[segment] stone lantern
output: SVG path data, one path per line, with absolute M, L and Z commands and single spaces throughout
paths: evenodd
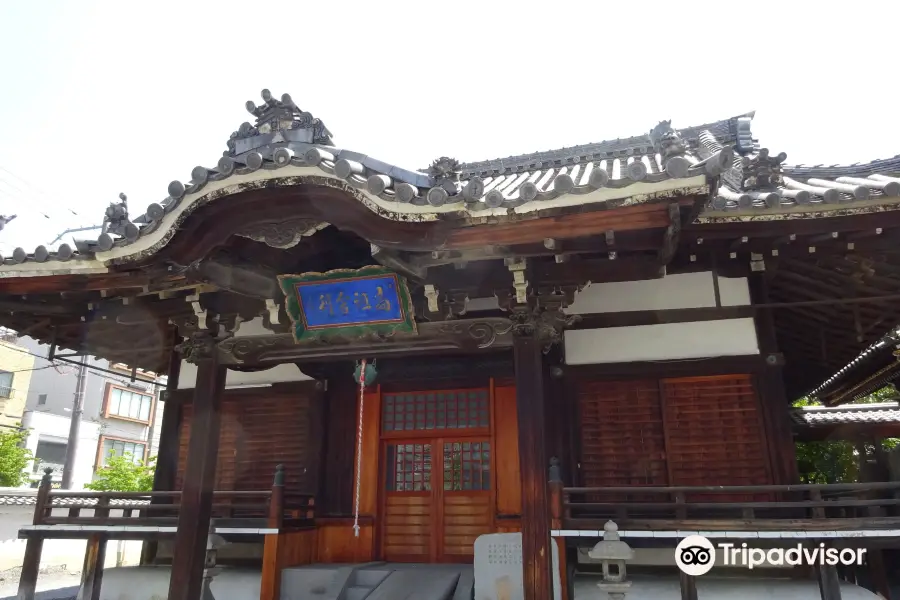
M 602 592 L 606 592 L 610 600 L 623 600 L 632 583 L 626 580 L 626 562 L 634 557 L 634 551 L 626 542 L 619 540 L 618 527 L 613 521 L 608 521 L 604 527 L 603 540 L 597 543 L 588 554 L 591 559 L 600 560 L 602 565 L 602 581 L 596 585 Z
M 202 600 L 215 600 L 210 588 L 211 582 L 215 576 L 221 573 L 221 568 L 217 566 L 217 550 L 227 544 L 220 535 L 214 533 L 214 525 L 211 523 L 207 541 L 207 548 L 204 565 L 204 569 L 201 596 Z

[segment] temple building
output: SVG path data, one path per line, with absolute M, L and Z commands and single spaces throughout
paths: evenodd
M 708 579 L 679 573 L 672 557 L 679 540 L 691 535 L 767 546 L 866 547 L 864 565 L 774 569 L 787 597 L 890 598 L 890 549 L 900 547 L 900 484 L 887 476 L 863 483 L 799 485 L 793 439 L 877 440 L 897 434 L 900 414 L 821 431 L 827 419 L 850 419 L 856 409 L 837 410 L 829 417 L 791 409 L 791 401 L 806 396 L 833 408 L 852 402 L 900 377 L 896 349 L 900 343 L 900 157 L 846 166 L 790 166 L 781 148 L 767 149 L 752 134 L 753 113 L 688 127 L 663 121 L 634 137 L 467 164 L 442 156 L 425 169 L 408 169 L 338 145 L 322 120 L 264 89 L 261 104 L 247 102 L 252 118 L 232 133 L 222 157 L 193 169 L 187 182 L 176 181 L 142 212 L 125 194 L 108 207 L 99 239 L 16 251 L 0 263 L 0 324 L 50 345 L 62 361 L 86 354 L 168 376 L 154 491 L 148 494 L 80 493 L 41 488 L 34 523 L 19 534 L 29 540 L 19 598 L 32 599 L 43 538 L 88 538 L 82 597 L 99 599 L 118 576 L 101 571 L 106 540 L 146 539 L 142 571 L 171 600 L 197 600 L 208 584 L 217 597 L 235 593 L 238 568 L 262 598 L 396 598 L 391 590 L 421 589 L 423 598 L 589 598 L 605 544 L 628 543 L 632 598 L 648 597 L 656 584 L 640 580 L 653 573 L 695 600 Z M 94 504 L 71 508 L 74 496 Z

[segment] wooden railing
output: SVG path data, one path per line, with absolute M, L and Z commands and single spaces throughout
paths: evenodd
M 70 492 L 50 489 L 50 477 L 44 476 L 35 501 L 34 525 L 130 526 L 149 527 L 176 527 L 181 506 L 182 491 L 124 492 Z M 314 516 L 314 499 L 312 495 L 294 494 L 286 501 L 283 483 L 283 471 L 279 466 L 272 489 L 257 491 L 213 491 L 212 517 L 225 526 L 272 528 L 312 526 Z
M 625 487 L 586 488 L 582 487 L 564 487 L 561 481 L 550 481 L 552 520 L 556 529 L 599 530 L 607 520 L 615 520 L 622 530 L 751 530 L 762 531 L 888 529 L 900 529 L 900 482 L 819 485 L 715 486 Z M 729 501 L 727 497 L 766 497 L 772 499 L 763 501 Z M 628 501 L 628 497 L 639 497 L 641 502 Z M 726 500 L 719 502 L 713 500 L 718 496 Z M 659 500 L 644 501 L 648 496 Z M 693 500 L 699 496 L 703 501 Z

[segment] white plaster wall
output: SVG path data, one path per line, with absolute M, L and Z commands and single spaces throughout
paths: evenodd
M 73 490 L 83 490 L 85 483 L 92 482 L 101 426 L 100 423 L 87 420 L 82 420 L 79 430 L 79 437 L 72 480 Z M 38 441 L 43 438 L 51 441 L 66 443 L 68 439 L 71 419 L 66 417 L 37 411 L 27 411 L 23 417 L 23 427 L 30 430 L 25 446 L 34 453 L 37 449 Z M 40 479 L 41 473 L 33 474 L 31 464 L 26 471 L 34 478 Z
M 758 354 L 758 346 L 753 318 L 719 321 L 678 323 L 642 326 L 568 331 L 564 334 L 566 363 L 570 365 L 687 359 Z
M 566 364 L 573 365 L 645 361 L 679 360 L 755 354 L 759 352 L 754 322 L 752 318 L 680 323 L 567 331 L 564 335 Z M 713 278 L 711 271 L 667 276 L 661 279 L 628 282 L 593 284 L 586 287 L 566 311 L 570 314 L 601 313 L 711 307 L 716 306 Z M 751 301 L 746 278 L 720 278 L 718 280 L 722 306 L 750 305 Z
M 313 380 L 312 378 L 303 373 L 294 363 L 278 365 L 262 371 L 247 372 L 228 370 L 226 377 L 226 387 L 257 386 L 276 383 Z M 193 389 L 195 386 L 197 370 L 195 365 L 182 361 L 178 384 L 178 389 Z
M 572 305 L 565 311 L 571 314 L 600 313 L 689 308 L 716 307 L 712 272 L 701 272 L 671 275 L 658 279 L 624 282 L 591 284 L 577 294 Z M 722 306 L 750 305 L 750 296 L 747 278 L 730 278 L 718 277 Z

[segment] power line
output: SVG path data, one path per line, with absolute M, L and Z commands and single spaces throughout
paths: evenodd
M 41 188 L 20 176 L 14 173 L 0 164 L 0 170 L 6 173 L 19 181 L 39 194 L 39 200 L 49 203 L 49 199 L 50 195 Z M 0 180 L 24 194 L 28 193 L 4 179 L 0 179 Z M 79 214 L 67 206 L 67 210 L 77 217 Z
M 55 239 L 48 244 L 49 246 L 54 244 L 65 236 L 66 234 L 97 229 L 102 229 L 103 225 L 97 225 L 95 226 L 90 226 L 86 227 L 74 228 L 67 229 L 57 235 Z
M 4 371 L 7 373 L 19 373 L 37 371 L 55 367 L 58 365 L 52 364 L 41 367 L 37 367 L 33 368 L 23 369 L 8 371 Z
M 12 373 L 34 371 L 49 368 L 56 368 L 60 367 L 67 368 L 68 365 L 56 363 L 48 357 L 34 353 L 26 349 L 15 346 L 7 346 L 8 349 L 23 353 L 38 358 L 45 360 L 52 363 L 48 365 L 15 371 L 6 371 Z M 131 382 L 131 378 L 126 375 L 117 375 L 107 372 L 101 368 L 88 365 L 85 367 L 90 370 L 109 378 L 120 377 L 119 381 L 127 382 Z M 160 385 L 157 380 L 153 380 L 136 378 L 135 381 L 151 384 Z M 69 374 L 71 373 L 59 373 L 62 374 Z

